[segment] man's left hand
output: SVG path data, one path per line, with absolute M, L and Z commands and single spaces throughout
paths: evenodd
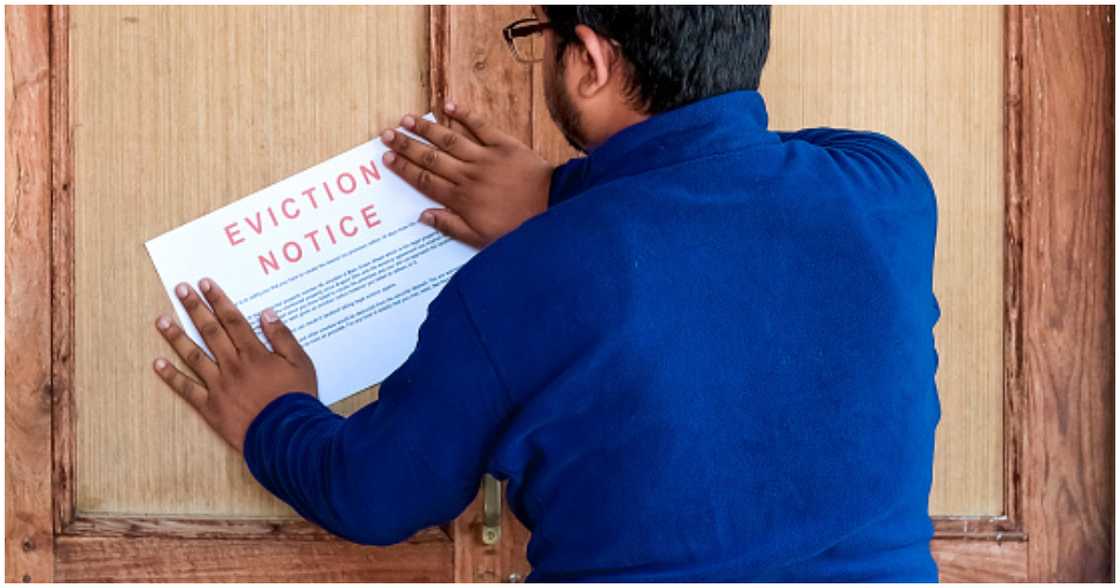
M 382 134 L 382 142 L 391 149 L 384 156 L 383 162 L 406 182 L 445 208 L 424 210 L 419 220 L 464 243 L 480 249 L 515 229 L 525 221 L 547 210 L 551 177 L 554 167 L 530 148 L 467 108 L 448 102 L 444 110 L 450 118 L 462 125 L 462 132 L 428 121 L 416 115 L 405 115 L 400 125 L 431 142 L 426 145 L 390 128 Z
M 164 358 L 155 359 L 154 369 L 164 382 L 188 402 L 222 438 L 238 451 L 242 450 L 246 432 L 253 419 L 273 400 L 289 392 L 303 392 L 317 397 L 317 379 L 312 361 L 290 331 L 270 308 L 261 313 L 261 326 L 273 349 L 271 353 L 258 338 L 246 319 L 212 279 L 202 279 L 198 285 L 206 301 L 186 283 L 176 286 L 176 293 L 204 341 L 214 355 L 213 360 L 187 336 L 183 329 L 167 316 L 160 316 L 155 325 L 178 355 L 202 382 L 186 375 Z

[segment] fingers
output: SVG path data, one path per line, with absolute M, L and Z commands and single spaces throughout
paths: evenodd
M 176 287 L 175 292 L 207 346 L 213 352 L 218 363 L 236 360 L 237 351 L 225 330 L 215 317 L 209 307 L 187 283 L 181 283 Z
M 449 100 L 445 105 L 446 114 L 463 125 L 482 142 L 487 145 L 501 144 L 510 139 L 509 135 L 499 130 L 482 117 L 474 113 L 470 109 Z
M 300 366 L 310 364 L 310 358 L 293 334 L 279 318 L 273 309 L 269 308 L 260 313 L 262 329 L 272 346 L 273 351 L 294 365 Z
M 207 382 L 215 381 L 219 374 L 218 367 L 195 342 L 188 337 L 181 327 L 165 316 L 161 316 L 157 319 L 156 327 L 168 342 L 179 357 L 201 378 Z
M 449 180 L 453 181 L 462 175 L 462 161 L 447 153 L 409 137 L 403 133 L 390 130 L 385 130 L 381 136 L 382 142 L 398 154 L 403 156 L 421 168 Z
M 199 284 L 199 288 L 212 308 L 214 313 L 235 347 L 241 353 L 251 354 L 265 352 L 267 350 L 243 315 L 214 281 L 208 278 L 203 278 Z
M 445 126 L 431 122 L 423 118 L 412 115 L 407 115 L 402 118 L 401 126 L 428 140 L 439 149 L 462 161 L 471 161 L 477 159 L 481 154 L 481 148 L 471 139 Z
M 421 214 L 420 222 L 430 226 L 450 237 L 477 248 L 485 246 L 485 239 L 465 222 L 462 217 L 447 209 L 428 209 Z
M 399 176 L 419 191 L 438 203 L 449 206 L 455 202 L 455 185 L 446 179 L 412 161 L 403 153 L 399 155 L 393 151 L 387 151 L 383 157 L 384 164 Z
M 210 419 L 206 410 L 208 393 L 206 388 L 183 373 L 165 359 L 160 358 L 154 361 L 153 367 L 158 376 L 173 390 L 187 401 L 190 405 L 203 414 L 204 418 Z

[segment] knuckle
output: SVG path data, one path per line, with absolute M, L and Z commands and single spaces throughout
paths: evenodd
M 445 132 L 443 140 L 443 148 L 449 150 L 456 146 L 459 138 L 457 134 L 453 132 Z
M 244 317 L 238 313 L 232 312 L 228 312 L 223 314 L 222 320 L 232 329 L 244 329 L 248 324 Z
M 194 366 L 202 365 L 201 364 L 203 360 L 203 353 L 200 348 L 196 346 L 187 352 L 185 359 L 189 365 Z
M 433 167 L 439 159 L 439 152 L 433 149 L 429 149 L 423 154 L 422 159 L 422 163 L 427 167 Z
M 181 301 L 185 309 L 189 312 L 193 312 L 199 307 L 200 303 L 197 297 L 193 296 L 189 296 Z
M 186 396 L 190 391 L 191 384 L 185 375 L 176 371 L 171 377 L 173 389 L 180 394 Z
M 177 349 L 184 348 L 194 345 L 193 341 L 190 340 L 185 331 L 179 329 L 174 333 L 169 335 L 169 340 L 173 347 Z
M 199 326 L 199 332 L 204 338 L 208 338 L 216 336 L 220 334 L 222 330 L 218 323 L 212 321 L 208 321 Z
M 417 185 L 421 188 L 429 188 L 432 182 L 431 174 L 427 170 L 421 171 L 417 177 Z

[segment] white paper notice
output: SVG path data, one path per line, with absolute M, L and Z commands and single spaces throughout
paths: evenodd
M 427 307 L 453 273 L 477 252 L 416 221 L 423 210 L 438 206 L 381 165 L 384 145 L 377 138 L 146 242 L 146 247 L 185 332 L 205 349 L 204 343 L 174 293 L 175 285 L 186 281 L 196 287 L 202 277 L 212 277 L 245 315 L 263 342 L 258 314 L 271 306 L 300 341 L 316 365 L 320 400 L 327 405 L 381 381 L 404 362 L 416 345 L 418 328 L 426 316 Z

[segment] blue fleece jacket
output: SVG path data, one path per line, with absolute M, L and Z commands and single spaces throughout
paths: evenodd
M 919 162 L 898 143 L 880 134 L 823 128 L 786 133 L 768 131 L 765 105 L 759 93 L 746 91 L 717 96 L 664 113 L 621 131 L 591 153 L 554 171 L 549 209 L 491 245 L 460 269 L 431 304 L 413 355 L 382 384 L 378 401 L 343 419 L 306 394 L 291 393 L 271 402 L 253 422 L 245 440 L 245 460 L 256 479 L 302 515 L 344 538 L 367 544 L 390 544 L 459 515 L 475 495 L 484 471 L 508 481 L 508 505 L 533 534 L 527 551 L 535 580 L 752 580 L 935 581 L 928 499 L 939 402 L 933 381 L 938 360 L 931 331 L 940 313 L 932 289 L 936 212 L 933 189 Z M 356 366 L 370 350 L 354 350 Z

